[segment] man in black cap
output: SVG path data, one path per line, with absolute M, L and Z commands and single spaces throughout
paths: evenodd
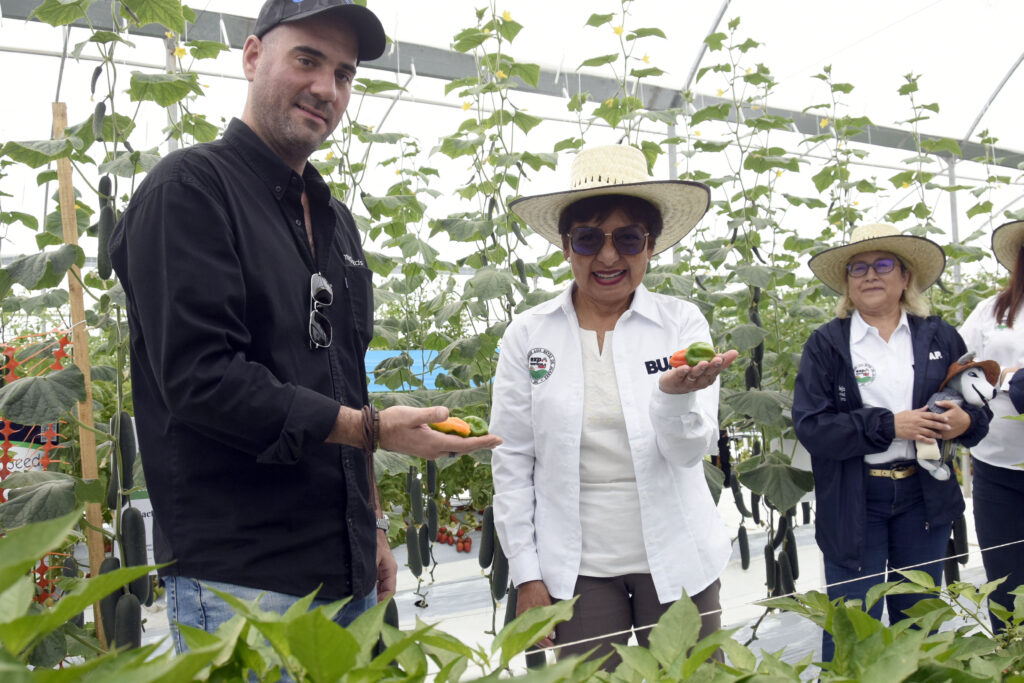
M 392 407 L 377 413 L 368 402 L 364 354 L 373 335 L 372 283 L 354 220 L 307 159 L 335 130 L 348 104 L 357 63 L 381 56 L 386 41 L 379 19 L 366 8 L 337 0 L 268 0 L 243 48 L 243 68 L 250 85 L 242 117 L 231 121 L 220 140 L 169 153 L 142 181 L 116 227 L 109 250 L 127 297 L 131 339 L 132 387 L 142 459 L 154 512 L 154 551 L 167 592 L 169 617 L 176 651 L 188 647 L 176 624 L 212 631 L 233 613 L 208 587 L 251 600 L 261 595 L 263 608 L 283 612 L 300 597 L 319 589 L 316 603 L 352 597 L 336 619 L 344 625 L 394 590 L 396 570 L 373 482 L 372 454 L 377 446 L 429 459 L 498 445 L 498 437 L 463 438 L 430 430 L 426 424 L 446 418 L 445 408 Z

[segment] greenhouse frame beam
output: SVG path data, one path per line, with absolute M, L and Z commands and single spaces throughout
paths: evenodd
M 393 43 L 382 58 L 364 63 L 369 68 L 428 77 L 449 81 L 477 75 L 473 56 L 444 49 L 409 43 Z M 537 88 L 517 80 L 516 85 L 520 91 L 567 98 L 581 92 L 588 92 L 592 100 L 602 101 L 619 93 L 620 83 L 615 79 L 587 74 L 568 73 L 542 68 Z M 241 49 L 255 22 L 254 18 L 198 10 L 196 23 L 188 25 L 183 39 L 225 42 L 233 49 Z M 729 99 L 695 93 L 688 104 L 679 90 L 644 84 L 641 91 L 643 107 L 652 112 L 687 108 L 691 111 L 718 104 L 733 103 Z M 978 161 L 996 166 L 1018 170 L 1024 169 L 1024 152 L 962 140 L 959 144 L 965 160 Z M 849 139 L 853 142 L 917 153 L 913 132 L 894 127 L 871 125 Z M 807 136 L 821 135 L 823 117 L 805 112 L 772 107 L 756 110 L 745 107 L 738 112 L 741 121 L 766 114 L 792 119 L 794 131 Z M 7 20 L 26 20 L 40 0 L 0 0 L 0 13 Z M 93 28 L 111 29 L 111 0 L 98 0 L 89 7 L 88 16 Z M 153 24 L 130 29 L 132 34 L 164 39 L 164 27 Z M 89 22 L 78 20 L 73 25 L 80 28 L 90 28 Z M 955 157 L 945 151 L 932 154 L 950 160 Z M 938 136 L 921 135 L 922 141 L 942 139 Z M 736 122 L 737 112 L 733 108 L 730 119 Z

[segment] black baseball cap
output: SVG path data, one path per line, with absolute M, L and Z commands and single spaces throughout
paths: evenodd
M 376 15 L 366 7 L 354 4 L 353 0 L 267 0 L 260 11 L 252 34 L 260 38 L 278 24 L 314 17 L 330 11 L 335 13 L 353 26 L 358 38 L 359 46 L 358 61 L 369 61 L 380 57 L 384 52 L 386 44 L 386 36 L 381 23 Z

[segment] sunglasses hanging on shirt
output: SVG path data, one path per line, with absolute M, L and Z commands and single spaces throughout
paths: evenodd
M 333 302 L 333 287 L 321 273 L 315 271 L 310 278 L 310 308 L 308 332 L 309 336 L 310 349 L 326 348 L 331 345 L 333 336 L 331 324 L 322 310 L 330 306 Z

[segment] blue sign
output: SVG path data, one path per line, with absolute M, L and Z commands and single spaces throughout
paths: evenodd
M 444 370 L 439 365 L 431 370 L 427 369 L 431 362 L 437 355 L 436 351 L 418 349 L 405 351 L 414 360 L 409 371 L 423 382 L 426 389 L 435 389 L 435 377 Z M 365 357 L 365 364 L 368 381 L 368 389 L 371 393 L 376 392 L 388 392 L 392 390 L 375 382 L 374 370 L 382 361 L 401 355 L 402 350 L 387 350 L 369 349 Z M 414 387 L 407 386 L 403 389 L 410 390 Z

